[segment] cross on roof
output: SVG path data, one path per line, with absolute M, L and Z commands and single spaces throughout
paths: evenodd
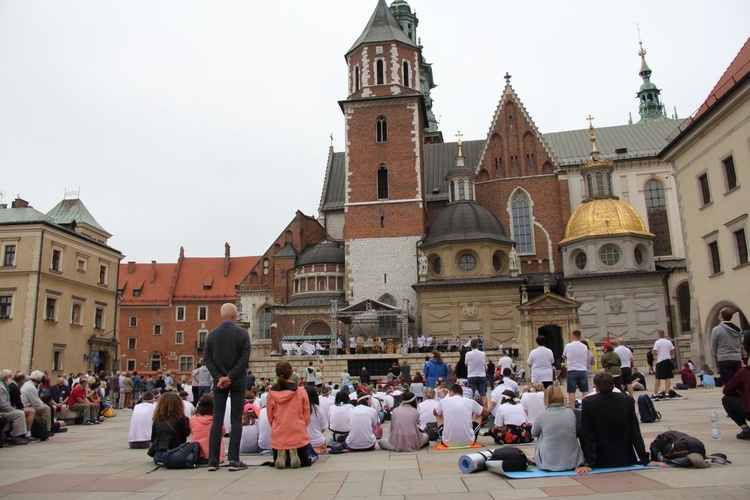
M 455 137 L 457 137 L 459 143 L 460 143 L 463 136 L 463 135 L 459 130 L 455 135 Z
M 590 128 L 594 127 L 593 126 L 593 121 L 595 118 L 589 114 L 586 118 L 589 122 Z

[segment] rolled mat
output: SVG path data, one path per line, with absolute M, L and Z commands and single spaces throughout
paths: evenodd
M 459 461 L 458 460 L 459 469 L 464 473 L 468 474 L 479 471 L 485 470 L 486 466 L 486 460 L 490 459 L 492 455 L 492 450 L 487 450 L 460 456 Z

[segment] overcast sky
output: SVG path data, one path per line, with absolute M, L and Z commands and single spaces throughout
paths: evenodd
M 347 97 L 345 53 L 364 29 L 377 0 L 172 1 L 0 1 L 0 188 L 8 204 L 17 194 L 45 213 L 63 198 L 65 189 L 80 189 L 80 197 L 101 225 L 114 235 L 109 243 L 126 255 L 125 260 L 175 262 L 181 245 L 189 256 L 222 256 L 224 241 L 231 243 L 233 255 L 261 255 L 299 210 L 317 216 L 331 133 L 336 151 L 343 151 L 343 117 L 337 102 Z M 585 1 L 411 0 L 420 22 L 418 32 L 438 86 L 433 92 L 434 111 L 447 142 L 460 128 L 466 140 L 485 138 L 504 85 L 503 74 L 510 72 L 515 90 L 542 133 L 584 128 L 589 112 L 599 127 L 626 124 L 629 111 L 638 119 L 635 92 L 639 89 L 638 23 L 653 76 L 670 111 L 676 106 L 680 118 L 694 113 L 748 37 L 749 1 Z

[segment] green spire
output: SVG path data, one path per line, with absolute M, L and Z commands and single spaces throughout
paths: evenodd
M 641 67 L 639 73 L 643 81 L 637 94 L 639 101 L 639 110 L 640 118 L 639 123 L 644 122 L 651 122 L 666 119 L 666 113 L 664 105 L 660 100 L 660 89 L 650 81 L 652 72 L 645 59 L 646 51 L 643 47 L 642 41 L 640 35 L 640 29 L 638 29 L 639 37 L 639 49 L 638 54 L 641 58 Z

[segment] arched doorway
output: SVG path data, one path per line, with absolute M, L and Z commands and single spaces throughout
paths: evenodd
M 303 329 L 302 334 L 307 335 L 319 337 L 330 337 L 331 333 L 330 326 L 326 323 L 322 321 L 312 321 L 306 325 Z
M 727 301 L 723 301 L 716 304 L 710 311 L 706 321 L 705 333 L 699 332 L 701 347 L 706 355 L 700 357 L 701 361 L 707 363 L 715 368 L 716 361 L 711 354 L 711 349 L 710 345 L 712 329 L 719 324 L 719 313 L 724 307 L 728 307 L 733 310 L 736 311 L 732 318 L 732 323 L 736 324 L 743 332 L 750 329 L 750 323 L 743 311 L 738 308 L 734 303 Z
M 538 335 L 542 336 L 546 338 L 546 347 L 552 350 L 555 360 L 555 366 L 558 370 L 561 368 L 563 348 L 562 329 L 560 326 L 554 325 L 546 325 L 538 328 Z

